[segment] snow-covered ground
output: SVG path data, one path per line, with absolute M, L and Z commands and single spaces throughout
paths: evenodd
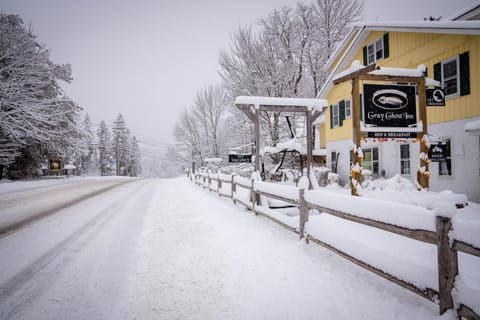
M 453 310 L 438 317 L 438 305 L 383 279 L 316 245 L 300 241 L 296 235 L 226 199 L 202 189 L 183 178 L 167 180 L 141 180 L 126 184 L 51 215 L 0 239 L 0 319 L 267 319 L 456 319 Z

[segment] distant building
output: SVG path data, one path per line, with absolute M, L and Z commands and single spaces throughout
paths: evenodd
M 316 138 L 314 152 L 326 155 L 327 165 L 338 172 L 343 183 L 348 183 L 350 172 L 350 152 L 352 137 L 351 101 L 352 85 L 348 82 L 333 86 L 332 80 L 340 73 L 350 68 L 355 59 L 366 66 L 374 63 L 378 66 L 415 69 L 420 65 L 426 66 L 425 75 L 440 82 L 445 90 L 445 106 L 427 107 L 427 119 L 429 135 L 433 136 L 438 150 L 443 152 L 443 158 L 430 164 L 430 190 L 437 191 L 448 189 L 460 193 L 464 193 L 473 201 L 480 201 L 480 141 L 478 124 L 480 119 L 480 20 L 480 1 L 451 17 L 446 21 L 392 22 L 367 22 L 355 25 L 326 65 L 331 74 L 317 97 L 328 100 L 329 107 L 321 121 L 315 126 Z M 367 138 L 362 145 L 364 156 L 363 168 L 370 170 L 373 177 L 389 177 L 398 174 L 415 180 L 419 159 L 419 143 L 414 139 L 381 139 Z

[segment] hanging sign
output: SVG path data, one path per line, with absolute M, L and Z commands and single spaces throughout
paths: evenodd
M 228 155 L 229 159 L 229 162 L 234 163 L 250 163 L 251 161 L 252 155 L 250 154 L 230 154 Z
M 417 136 L 417 132 L 368 132 L 366 137 L 373 138 L 416 138 Z
M 426 89 L 426 106 L 445 106 L 445 97 L 444 90 L 441 88 L 435 88 L 433 89 Z
M 440 144 L 433 144 L 430 146 L 429 153 L 428 155 L 430 160 L 433 162 L 441 162 L 446 161 L 447 151 L 447 144 L 443 144 L 439 143 Z
M 391 85 L 363 84 L 363 120 L 364 126 L 363 131 L 371 131 L 378 132 L 378 128 L 405 128 L 398 131 L 407 132 L 418 132 L 417 127 L 416 98 L 415 93 L 416 87 L 409 85 Z

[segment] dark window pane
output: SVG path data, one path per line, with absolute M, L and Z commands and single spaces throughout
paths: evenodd
M 401 160 L 401 174 L 410 174 L 410 161 L 408 160 Z
M 445 94 L 447 95 L 454 94 L 458 92 L 457 82 L 457 78 L 453 78 L 444 82 L 445 88 Z
M 400 145 L 400 149 L 401 157 L 402 159 L 409 158 L 410 156 L 409 149 L 409 145 L 407 144 L 403 145 Z
M 451 175 L 451 161 L 452 160 L 448 159 L 445 161 L 439 162 L 439 175 Z
M 373 165 L 373 169 L 372 171 L 374 175 L 378 175 L 379 171 L 379 164 L 378 162 L 374 162 Z
M 456 60 L 454 60 L 443 64 L 443 66 L 444 78 L 448 78 L 453 77 L 457 75 L 457 65 Z
M 370 45 L 367 47 L 368 55 L 370 55 L 374 53 L 374 48 L 373 44 L 371 45 Z

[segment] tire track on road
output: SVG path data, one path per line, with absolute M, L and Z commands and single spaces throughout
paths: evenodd
M 36 259 L 36 260 L 12 277 L 0 286 L 0 319 L 9 319 L 13 317 L 27 304 L 41 293 L 48 285 L 47 283 L 52 272 L 55 273 L 59 271 L 64 264 L 68 262 L 68 255 L 59 261 L 59 256 L 75 246 L 75 250 L 79 250 L 88 243 L 89 235 L 96 233 L 100 229 L 116 215 L 116 213 L 138 194 L 144 191 L 148 184 L 143 184 L 140 188 L 136 188 L 128 197 L 124 197 L 121 201 L 114 204 L 93 217 L 70 235 Z M 27 290 L 20 290 L 36 277 L 37 278 L 33 286 Z M 39 277 L 42 271 L 53 265 L 52 270 L 47 271 Z
M 59 201 L 55 204 L 46 208 L 30 214 L 26 216 L 20 217 L 11 221 L 3 222 L 5 223 L 0 222 L 0 239 L 5 236 L 20 229 L 25 226 L 40 219 L 44 218 L 57 212 L 61 210 L 108 191 L 120 186 L 138 180 L 129 180 L 123 181 L 109 182 L 108 186 L 90 191 L 72 199 L 68 199 L 64 201 Z

